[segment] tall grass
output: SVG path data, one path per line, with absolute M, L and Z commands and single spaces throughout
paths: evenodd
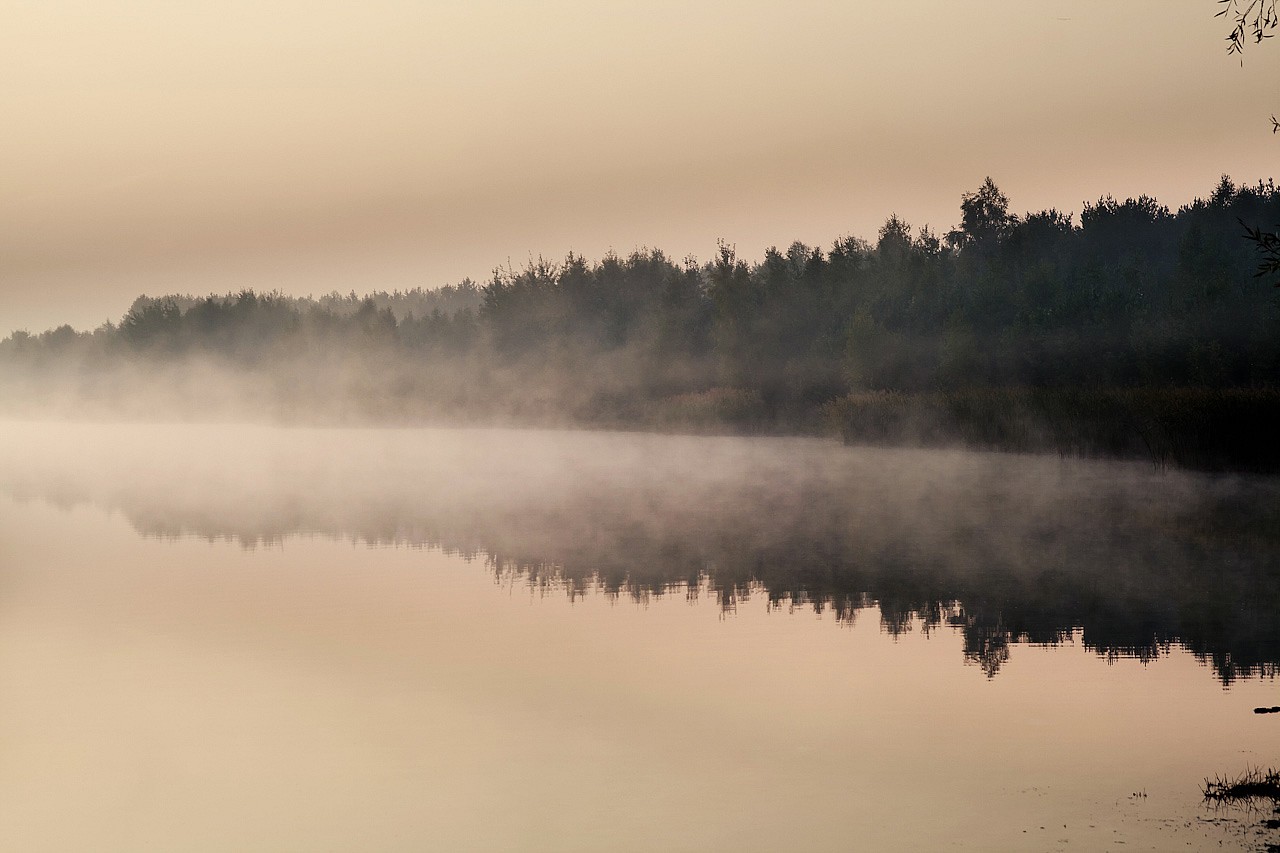
M 1228 803 L 1259 799 L 1268 799 L 1280 802 L 1280 770 L 1274 769 L 1249 768 L 1237 777 L 1216 777 L 1212 779 L 1205 778 L 1202 790 L 1205 801 L 1217 803 Z

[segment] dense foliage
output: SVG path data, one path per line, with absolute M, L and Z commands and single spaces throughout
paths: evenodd
M 731 421 L 759 428 L 798 428 L 812 422 L 823 405 L 847 394 L 883 390 L 931 393 L 980 388 L 1272 388 L 1280 376 L 1280 292 L 1254 278 L 1257 257 L 1239 222 L 1280 221 L 1280 192 L 1271 181 L 1239 187 L 1224 177 L 1209 197 L 1173 211 L 1148 196 L 1086 204 L 1078 217 L 1053 209 L 1017 216 L 991 179 L 961 199 L 961 224 L 943 236 L 889 216 L 873 242 L 850 236 L 825 249 L 795 243 L 750 264 L 724 243 L 710 263 L 675 262 L 657 249 L 592 262 L 573 254 L 557 264 L 540 259 L 519 270 L 498 270 L 483 288 L 469 282 L 435 291 L 305 299 L 246 291 L 228 296 L 140 298 L 119 323 L 79 334 L 66 326 L 38 335 L 17 332 L 0 343 L 0 359 L 30 375 L 52 370 L 89 396 L 104 400 L 113 386 L 103 378 L 110 365 L 173 367 L 191 362 L 257 382 L 254 399 L 276 412 L 315 411 L 318 400 L 372 417 L 499 417 L 586 422 L 693 424 Z M 186 389 L 180 403 L 207 399 L 198 389 Z

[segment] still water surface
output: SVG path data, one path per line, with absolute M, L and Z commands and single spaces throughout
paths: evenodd
M 1060 850 L 1258 849 L 1268 839 L 1258 813 L 1205 809 L 1198 790 L 1203 776 L 1280 762 L 1280 715 L 1253 715 L 1254 706 L 1279 704 L 1280 489 L 1274 481 L 1157 472 L 1147 466 L 934 451 L 845 448 L 823 442 L 488 430 L 296 430 L 236 427 L 6 424 L 0 466 L 0 848 L 30 850 Z

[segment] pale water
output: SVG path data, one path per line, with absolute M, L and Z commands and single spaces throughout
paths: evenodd
M 239 427 L 5 424 L 0 452 L 0 850 L 1209 850 L 1262 848 L 1271 809 L 1215 811 L 1201 804 L 1202 777 L 1280 762 L 1280 715 L 1255 715 L 1253 707 L 1280 705 L 1280 487 L 1273 481 L 1159 472 L 1149 466 L 937 451 L 848 448 L 820 441 L 487 430 L 316 430 Z

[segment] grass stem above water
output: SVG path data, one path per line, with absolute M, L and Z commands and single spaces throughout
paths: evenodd
M 1203 794 L 1206 801 L 1217 803 L 1237 802 L 1255 799 L 1269 799 L 1280 803 L 1280 770 L 1273 768 L 1249 768 L 1236 777 L 1216 777 L 1212 779 L 1206 778 L 1204 783 Z

